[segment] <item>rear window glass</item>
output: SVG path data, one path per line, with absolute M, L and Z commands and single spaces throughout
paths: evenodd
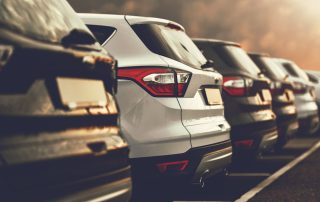
M 79 29 L 89 31 L 88 29 L 80 19 L 68 3 L 64 0 L 0 0 L 0 26 L 5 27 L 22 34 L 28 37 L 43 41 L 55 43 L 59 43 L 64 36 L 68 35 L 69 32 L 74 29 Z
M 290 75 L 295 77 L 299 77 L 298 73 L 297 73 L 291 65 L 290 63 L 284 63 L 283 66 Z
M 107 26 L 91 25 L 87 25 L 90 30 L 94 35 L 100 44 L 102 44 L 104 43 L 115 33 L 116 29 L 112 27 Z
M 282 65 L 289 74 L 290 75 L 294 77 L 296 77 L 304 79 L 305 81 L 309 81 L 309 79 L 306 73 L 301 69 L 296 64 L 292 62 L 285 62 L 287 63 L 282 63 Z
M 264 64 L 264 66 L 267 72 L 275 78 L 283 80 L 281 79 L 283 79 L 287 76 L 286 75 L 274 61 L 274 60 L 268 57 L 261 57 L 261 60 Z
M 314 83 L 319 83 L 319 82 L 318 78 L 310 73 L 307 73 L 307 75 L 310 81 Z
M 246 70 L 253 75 L 258 75 L 261 71 L 251 59 L 245 51 L 241 48 L 240 47 L 227 45 L 228 46 L 224 46 L 225 49 L 231 58 L 230 62 L 234 63 L 231 65 L 234 66 L 236 68 L 238 68 Z
M 150 50 L 155 53 L 172 59 L 181 62 L 194 68 L 202 69 L 201 68 L 202 65 L 206 64 L 207 61 L 204 57 L 200 51 L 193 42 L 186 34 L 183 30 L 175 29 L 169 27 L 164 25 L 152 24 L 138 24 L 132 26 L 135 32 L 147 47 Z

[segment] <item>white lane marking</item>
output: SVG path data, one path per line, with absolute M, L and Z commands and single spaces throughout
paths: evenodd
M 230 201 L 172 201 L 175 202 L 232 202 Z
M 318 149 L 320 148 L 320 141 L 318 141 L 314 146 L 304 153 L 294 160 L 289 163 L 285 166 L 280 169 L 272 175 L 263 181 L 255 187 L 250 190 L 241 196 L 239 199 L 235 200 L 235 202 L 243 202 L 247 201 L 251 199 L 258 193 L 268 186 L 280 177 L 287 172 L 292 168 L 309 156 Z
M 123 189 L 121 190 L 120 190 L 116 192 L 102 196 L 88 201 L 86 202 L 99 202 L 106 201 L 110 199 L 114 198 L 123 194 L 129 191 L 129 189 Z
M 268 173 L 229 173 L 228 176 L 233 177 L 268 177 L 272 174 Z

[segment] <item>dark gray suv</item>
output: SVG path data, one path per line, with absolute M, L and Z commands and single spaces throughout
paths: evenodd
M 269 80 L 264 77 L 259 69 L 253 62 L 239 44 L 231 42 L 207 39 L 194 39 L 194 41 L 207 59 L 215 62 L 215 69 L 223 75 L 223 88 L 222 95 L 225 106 L 225 115 L 227 120 L 231 126 L 231 138 L 234 149 L 234 153 L 235 160 L 243 160 L 249 158 L 238 158 L 244 156 L 255 156 L 264 151 L 273 149 L 278 137 L 276 122 L 276 117 L 272 110 Z
M 1 0 L 0 5 L 0 158 L 0 201 L 86 201 L 96 199 L 107 201 L 127 201 L 130 197 L 131 188 L 130 167 L 128 163 L 128 145 L 119 134 L 118 117 L 118 109 L 114 98 L 115 84 L 115 60 L 106 53 L 96 41 L 90 32 L 65 0 L 30 0 L 26 1 L 12 0 Z

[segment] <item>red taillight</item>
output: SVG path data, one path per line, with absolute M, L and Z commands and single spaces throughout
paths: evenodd
M 187 72 L 178 71 L 174 71 L 170 69 L 164 68 L 120 68 L 118 71 L 118 79 L 128 79 L 134 81 L 140 85 L 154 96 L 164 97 L 177 96 L 183 96 L 186 90 L 191 74 Z
M 280 82 L 271 82 L 270 85 L 270 90 L 272 95 L 278 95 L 282 94 L 282 89 L 283 91 L 282 87 L 282 83 Z
M 240 148 L 251 148 L 253 145 L 254 141 L 250 139 L 246 140 L 243 140 L 237 141 L 233 144 L 237 147 Z
M 293 88 L 294 94 L 304 94 L 306 91 L 306 87 L 303 83 L 297 82 L 293 82 Z
M 184 161 L 179 161 L 169 162 L 161 163 L 157 164 L 157 167 L 160 173 L 168 172 L 183 171 L 186 169 L 189 163 L 189 160 L 182 160 Z
M 247 93 L 249 88 L 252 87 L 253 81 L 252 79 L 247 79 L 239 77 L 224 77 L 223 80 L 223 88 L 229 95 L 236 96 L 245 96 Z

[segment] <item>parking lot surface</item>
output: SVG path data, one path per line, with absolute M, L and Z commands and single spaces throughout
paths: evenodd
M 258 186 L 262 182 L 285 166 L 310 150 L 320 139 L 317 135 L 313 137 L 297 137 L 289 142 L 282 151 L 270 153 L 265 155 L 260 159 L 255 162 L 247 163 L 247 165 L 235 166 L 231 167 L 229 175 L 225 179 L 219 178 L 212 178 L 207 182 L 206 187 L 202 190 L 192 188 L 186 191 L 182 191 L 175 196 L 175 201 L 237 201 L 294 201 L 320 201 L 320 193 L 317 191 L 320 186 L 319 174 L 320 170 L 320 151 L 317 150 L 305 159 L 276 179 L 268 186 L 251 198 L 247 198 L 244 200 L 242 197 L 249 191 Z

